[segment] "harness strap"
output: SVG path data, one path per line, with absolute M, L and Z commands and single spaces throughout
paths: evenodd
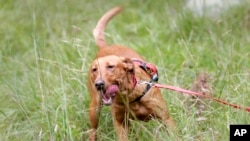
M 129 103 L 137 102 L 135 101 L 140 101 L 141 98 L 149 91 L 152 86 L 151 84 L 154 82 L 158 82 L 158 72 L 156 66 L 152 64 L 144 62 L 144 61 L 138 59 L 134 59 L 133 57 L 132 61 L 146 72 L 151 76 L 151 80 L 147 84 L 145 89 L 142 93 L 142 95 L 141 95 L 131 102 Z
M 156 66 L 152 64 L 148 63 L 138 59 L 133 58 L 132 61 L 141 68 L 148 73 L 151 77 L 151 80 L 152 78 L 154 82 L 158 82 L 158 72 Z
M 141 95 L 131 102 L 130 103 L 136 102 L 141 100 L 140 99 L 149 91 L 149 90 L 152 86 L 148 84 L 147 83 L 146 88 L 142 93 Z

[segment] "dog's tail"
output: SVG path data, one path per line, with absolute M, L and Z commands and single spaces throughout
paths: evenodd
M 100 48 L 105 47 L 106 45 L 105 37 L 104 36 L 104 32 L 106 25 L 112 18 L 113 17 L 119 13 L 124 8 L 120 7 L 114 7 L 114 8 L 105 13 L 98 22 L 96 26 L 93 31 L 93 35 L 97 46 Z

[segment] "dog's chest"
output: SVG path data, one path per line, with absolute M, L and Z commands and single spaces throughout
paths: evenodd
M 133 119 L 145 120 L 149 120 L 152 116 L 152 110 L 146 107 L 142 104 L 139 102 L 137 103 L 131 104 L 129 109 L 130 111 L 130 117 Z

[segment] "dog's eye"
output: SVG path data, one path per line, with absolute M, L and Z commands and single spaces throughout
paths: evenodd
M 113 65 L 109 65 L 108 64 L 107 69 L 111 70 L 116 66 Z
M 97 68 L 93 68 L 92 71 L 93 72 L 97 72 Z

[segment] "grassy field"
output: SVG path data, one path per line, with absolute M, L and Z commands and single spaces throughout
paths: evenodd
M 213 96 L 244 106 L 250 106 L 250 4 L 244 4 L 234 7 L 222 14 L 220 19 L 212 19 L 204 17 L 195 17 L 190 13 L 182 9 L 183 0 L 155 1 L 119 1 L 63 0 L 52 1 L 46 0 L 5 1 L 1 0 L 0 5 L 0 116 L 0 141 L 7 141 L 56 141 L 87 140 L 90 127 L 88 113 L 89 96 L 86 89 L 86 79 L 88 67 L 96 51 L 96 47 L 92 35 L 92 31 L 97 21 L 104 12 L 117 5 L 123 5 L 126 9 L 108 25 L 106 38 L 110 44 L 122 44 L 134 49 L 151 62 L 157 65 L 160 73 L 160 83 L 169 84 L 186 88 L 190 88 L 196 76 L 201 72 L 206 72 L 210 75 L 209 83 L 212 89 Z M 208 104 L 203 112 L 204 121 L 197 121 L 197 110 L 194 106 L 186 107 L 182 94 L 174 92 L 163 90 L 171 115 L 176 122 L 179 133 L 179 139 L 187 141 L 229 141 L 229 124 L 250 124 L 249 114 L 242 110 L 238 110 L 213 102 Z M 166 131 L 159 121 L 147 122 L 132 122 L 130 140 L 152 140 L 159 141 L 172 140 L 166 135 Z M 116 139 L 108 107 L 103 107 L 98 133 L 100 141 L 111 141 Z

